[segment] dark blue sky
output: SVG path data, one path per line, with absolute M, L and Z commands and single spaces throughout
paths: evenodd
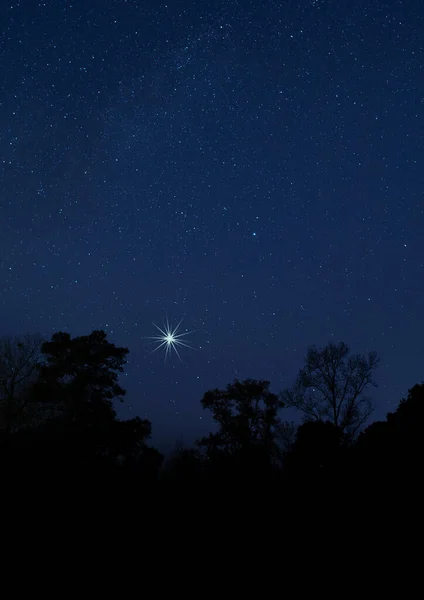
M 275 392 L 293 383 L 309 345 L 344 340 L 356 353 L 376 349 L 381 357 L 375 394 L 377 419 L 394 407 L 409 387 L 423 379 L 424 271 L 424 4 L 419 0 L 341 2 L 337 0 L 233 1 L 28 0 L 0 2 L 0 334 L 39 332 L 48 337 L 55 331 L 66 330 L 74 336 L 105 328 L 111 341 L 130 348 L 129 363 L 121 382 L 128 392 L 121 416 L 138 414 L 153 421 L 154 442 L 164 448 L 182 436 L 188 442 L 210 430 L 210 421 L 199 405 L 204 392 L 241 377 L 267 378 Z M 166 314 L 174 326 L 183 317 L 182 330 L 197 330 L 186 338 L 197 350 L 181 348 L 182 365 L 175 355 L 166 362 L 145 337 L 157 334 L 152 322 L 162 325 Z

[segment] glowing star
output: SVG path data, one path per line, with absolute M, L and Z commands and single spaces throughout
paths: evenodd
M 151 353 L 155 352 L 161 348 L 165 348 L 165 356 L 164 361 L 166 361 L 167 356 L 174 350 L 180 361 L 183 362 L 177 349 L 178 346 L 186 347 L 194 350 L 195 349 L 183 341 L 181 341 L 181 338 L 194 332 L 191 331 L 179 334 L 177 333 L 182 321 L 182 318 L 174 330 L 170 325 L 167 318 L 163 330 L 154 323 L 153 324 L 162 335 L 158 336 L 150 336 L 147 338 L 158 342 L 158 345 Z

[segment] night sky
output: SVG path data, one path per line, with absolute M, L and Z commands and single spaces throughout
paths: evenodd
M 345 341 L 355 353 L 375 349 L 381 356 L 374 418 L 384 418 L 411 386 L 424 380 L 424 342 L 424 3 L 420 0 L 187 1 L 65 0 L 0 1 L 0 334 L 39 333 L 48 338 L 59 329 L 77 337 L 104 328 L 110 341 L 130 348 L 129 361 L 121 382 L 128 392 L 119 414 L 124 418 L 139 415 L 153 421 L 153 442 L 161 449 L 172 448 L 178 438 L 188 443 L 211 430 L 211 420 L 199 403 L 205 391 L 248 377 L 269 379 L 274 393 L 293 383 L 309 345 Z M 167 316 L 173 327 L 183 318 L 179 333 L 195 330 L 183 339 L 196 349 L 179 348 L 182 364 L 175 353 L 164 362 L 164 352 L 146 337 L 157 335 Z

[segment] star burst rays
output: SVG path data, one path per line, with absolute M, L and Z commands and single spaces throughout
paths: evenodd
M 162 335 L 150 336 L 147 339 L 155 340 L 151 343 L 158 343 L 157 347 L 153 349 L 151 353 L 153 353 L 162 348 L 165 350 L 164 363 L 168 356 L 172 354 L 172 350 L 175 352 L 181 362 L 183 362 L 177 348 L 180 347 L 186 347 L 194 350 L 196 349 L 180 339 L 194 332 L 190 331 L 182 333 L 178 333 L 178 331 L 183 319 L 181 319 L 177 326 L 173 329 L 169 322 L 167 317 L 166 320 L 166 324 L 161 328 L 154 323 L 153 324 Z

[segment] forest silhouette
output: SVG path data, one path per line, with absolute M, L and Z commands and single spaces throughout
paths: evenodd
M 0 339 L 0 465 L 4 485 L 29 491 L 65 488 L 77 494 L 125 493 L 132 508 L 149 498 L 169 502 L 171 498 L 190 508 L 198 499 L 247 498 L 253 506 L 260 501 L 269 508 L 283 500 L 285 506 L 301 507 L 306 500 L 328 509 L 328 501 L 340 504 L 340 498 L 369 498 L 371 493 L 383 498 L 397 490 L 413 494 L 419 484 L 421 436 L 424 419 L 424 383 L 414 385 L 385 420 L 370 423 L 373 407 L 369 393 L 379 361 L 376 353 L 352 355 L 346 343 L 330 343 L 323 348 L 309 347 L 304 363 L 292 387 L 275 394 L 269 391 L 269 381 L 250 379 L 229 383 L 226 388 L 206 391 L 201 402 L 204 409 L 211 412 L 217 428 L 190 448 L 179 445 L 168 459 L 148 443 L 152 427 L 150 421 L 137 417 L 127 420 L 119 420 L 113 403 L 123 401 L 126 392 L 119 384 L 119 375 L 124 369 L 129 350 L 110 343 L 105 332 L 95 330 L 89 335 L 72 338 L 67 332 L 55 333 L 49 342 L 32 335 Z M 299 426 L 284 419 L 286 407 L 296 407 L 304 420 Z

